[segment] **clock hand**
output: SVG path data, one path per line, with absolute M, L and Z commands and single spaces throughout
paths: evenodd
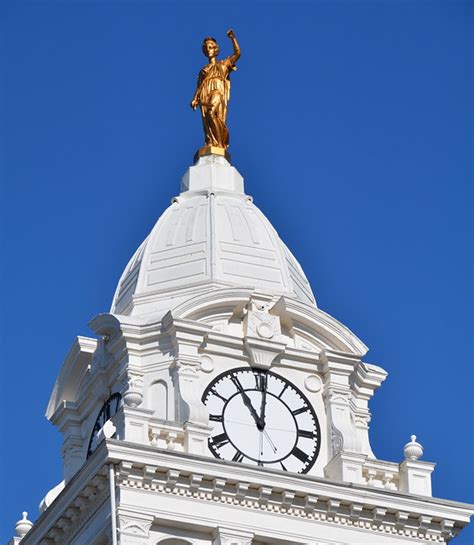
M 244 403 L 249 410 L 259 430 L 263 428 L 261 420 L 252 404 L 250 399 L 248 396 L 245 392 L 246 391 L 241 390 L 241 395 Z
M 240 393 L 241 396 L 245 405 L 249 410 L 256 424 L 258 430 L 264 429 L 263 428 L 261 420 L 252 404 L 251 400 L 236 377 L 231 377 L 232 381 Z
M 266 430 L 264 429 L 263 428 L 263 433 L 268 441 L 271 447 L 275 454 L 277 451 L 277 449 L 270 437 Z
M 262 430 L 265 426 L 265 411 L 266 407 L 267 381 L 267 376 L 265 373 L 264 378 L 262 393 L 262 397 L 260 409 L 260 421 L 262 428 Z

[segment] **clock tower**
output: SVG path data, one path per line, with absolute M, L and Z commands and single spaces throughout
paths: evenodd
M 182 177 L 181 190 L 126 266 L 117 287 L 110 311 L 94 317 L 90 323 L 94 338 L 77 337 L 73 343 L 52 392 L 46 415 L 63 435 L 64 480 L 47 493 L 41 505 L 42 514 L 33 526 L 24 515 L 11 543 L 26 545 L 312 545 L 448 543 L 468 522 L 474 506 L 432 498 L 431 479 L 434 464 L 420 459 L 423 451 L 414 435 L 405 447 L 402 461 L 391 462 L 376 459 L 369 441 L 370 399 L 387 376 L 382 367 L 364 362 L 367 346 L 342 324 L 319 308 L 301 266 L 245 191 L 242 176 L 225 157 L 211 153 L 198 158 Z

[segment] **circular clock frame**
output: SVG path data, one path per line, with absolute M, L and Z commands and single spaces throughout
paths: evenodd
M 223 403 L 219 414 L 211 414 L 209 420 L 219 422 L 222 426 L 223 433 L 211 436 L 208 441 L 209 449 L 216 458 L 241 462 L 247 459 L 250 463 L 268 467 L 277 467 L 288 471 L 283 462 L 293 455 L 303 464 L 300 469 L 294 472 L 302 474 L 307 473 L 313 466 L 319 455 L 321 444 L 321 435 L 319 422 L 315 411 L 307 398 L 298 387 L 285 377 L 274 372 L 253 367 L 239 367 L 222 372 L 207 386 L 201 398 L 204 405 L 208 405 L 212 395 L 220 397 Z M 236 443 L 228 429 L 225 416 L 226 411 L 238 396 L 245 396 L 244 404 L 251 402 L 249 394 L 256 400 L 255 391 L 260 392 L 263 398 L 263 389 L 257 387 L 260 381 L 264 380 L 266 386 L 271 377 L 282 385 L 280 396 L 266 388 L 265 397 L 265 404 L 271 398 L 273 403 L 281 403 L 290 415 L 294 424 L 295 436 L 290 441 L 290 430 L 288 430 L 288 442 L 283 455 L 269 459 L 258 459 L 247 452 L 241 446 Z M 224 378 L 236 384 L 236 390 L 226 398 L 217 392 L 216 387 Z M 255 377 L 256 386 L 252 388 L 242 388 L 237 377 L 240 373 L 251 374 Z M 293 398 L 299 398 L 302 403 L 301 408 L 293 409 L 285 398 L 283 393 L 287 390 L 292 393 Z M 301 429 L 298 415 L 306 414 L 306 420 L 312 421 L 312 427 L 310 431 Z M 235 450 L 234 456 L 223 456 L 220 450 L 223 442 L 230 444 Z M 297 446 L 303 438 L 312 440 L 312 447 L 309 454 Z M 259 421 L 256 409 L 252 406 L 254 419 L 258 430 L 264 432 L 265 424 Z M 289 416 L 286 423 L 290 421 Z

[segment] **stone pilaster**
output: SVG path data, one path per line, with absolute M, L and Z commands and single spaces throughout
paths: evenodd
M 371 415 L 368 406 L 368 402 L 373 396 L 376 390 L 386 378 L 387 374 L 381 367 L 363 362 L 359 362 L 351 378 L 351 382 L 354 395 L 352 402 L 354 420 L 360 453 L 365 454 L 370 457 L 375 458 L 369 440 L 369 424 L 371 419 Z
M 81 428 L 77 422 L 69 421 L 68 424 L 63 445 L 61 450 L 64 464 L 64 479 L 67 483 L 69 480 L 83 464 L 84 458 L 84 449 L 83 451 L 84 440 L 81 433 Z

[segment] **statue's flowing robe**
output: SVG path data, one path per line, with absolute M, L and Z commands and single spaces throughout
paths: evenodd
M 229 144 L 229 133 L 226 125 L 227 105 L 230 98 L 230 83 L 229 76 L 232 71 L 236 69 L 230 57 L 223 60 L 208 64 L 200 71 L 198 81 L 197 99 L 200 106 L 206 145 L 220 147 L 226 149 Z

